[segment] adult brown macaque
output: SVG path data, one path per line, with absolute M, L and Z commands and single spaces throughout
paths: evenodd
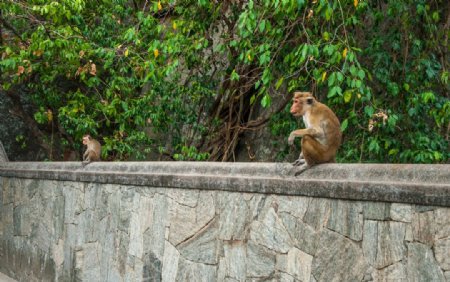
M 293 164 L 295 167 L 301 165 L 295 174 L 296 176 L 312 166 L 323 163 L 330 163 L 335 162 L 335 157 L 338 149 L 341 144 L 342 136 L 340 128 L 340 122 L 332 110 L 324 104 L 320 103 L 313 97 L 311 92 L 295 92 L 290 112 L 295 117 L 302 116 L 306 128 L 292 131 L 289 136 L 288 141 L 289 145 L 293 145 L 295 137 L 302 137 L 301 146 L 301 152 L 299 157 Z
M 83 166 L 84 166 L 94 161 L 100 161 L 101 153 L 101 145 L 98 141 L 94 139 L 88 134 L 83 136 L 82 140 L 83 144 L 87 146 L 87 148 L 84 154 L 83 155 L 83 163 L 82 161 Z

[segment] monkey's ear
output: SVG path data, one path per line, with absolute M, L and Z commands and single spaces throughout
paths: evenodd
M 307 104 L 311 105 L 312 103 L 313 105 L 314 99 L 315 98 L 310 97 L 308 98 L 307 98 L 306 102 L 307 100 Z

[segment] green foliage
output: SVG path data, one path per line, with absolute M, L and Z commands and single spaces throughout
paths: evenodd
M 260 125 L 259 108 L 275 108 L 269 126 L 274 135 L 284 138 L 298 126 L 287 110 L 277 109 L 279 97 L 297 90 L 310 90 L 339 115 L 345 143 L 337 156 L 340 161 L 445 163 L 450 157 L 448 142 L 450 117 L 447 28 L 443 28 L 446 2 L 439 0 L 432 3 L 423 0 L 403 1 L 390 0 L 379 6 L 368 1 L 303 1 L 298 0 L 222 1 L 189 0 L 145 1 L 110 0 L 98 1 L 69 0 L 53 1 L 19 1 L 0 2 L 2 33 L 0 71 L 2 91 L 25 91 L 35 104 L 34 118 L 43 131 L 49 124 L 76 140 L 88 132 L 101 140 L 105 159 L 145 159 L 151 152 L 178 160 L 231 160 L 244 129 L 257 129 Z M 288 155 L 288 145 L 281 141 L 279 161 Z M 82 145 L 76 142 L 68 145 L 77 149 Z

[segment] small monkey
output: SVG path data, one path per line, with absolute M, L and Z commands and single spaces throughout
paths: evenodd
M 296 166 L 302 165 L 294 175 L 298 175 L 307 169 L 317 164 L 335 162 L 335 156 L 338 149 L 341 144 L 342 134 L 340 128 L 340 122 L 334 113 L 330 108 L 316 100 L 310 92 L 295 92 L 290 112 L 295 117 L 302 116 L 305 124 L 306 128 L 292 131 L 289 136 L 288 141 L 289 145 L 293 144 L 295 137 L 302 137 L 301 146 L 301 152 L 299 157 L 292 165 Z
M 82 140 L 83 144 L 87 146 L 87 148 L 84 154 L 83 155 L 83 163 L 82 161 L 83 166 L 84 166 L 94 161 L 100 161 L 101 151 L 101 145 L 98 141 L 94 139 L 88 134 L 83 136 Z

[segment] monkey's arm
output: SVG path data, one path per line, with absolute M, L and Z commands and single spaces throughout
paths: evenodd
M 86 150 L 84 154 L 83 155 L 83 159 L 82 157 L 83 161 L 86 160 L 87 156 L 88 157 L 89 150 Z
M 305 135 L 310 135 L 313 137 L 317 137 L 324 133 L 322 133 L 313 127 L 309 127 L 311 128 L 301 129 L 295 130 L 290 133 L 288 140 L 288 144 L 291 145 L 295 142 L 294 141 L 295 137 L 301 137 Z

